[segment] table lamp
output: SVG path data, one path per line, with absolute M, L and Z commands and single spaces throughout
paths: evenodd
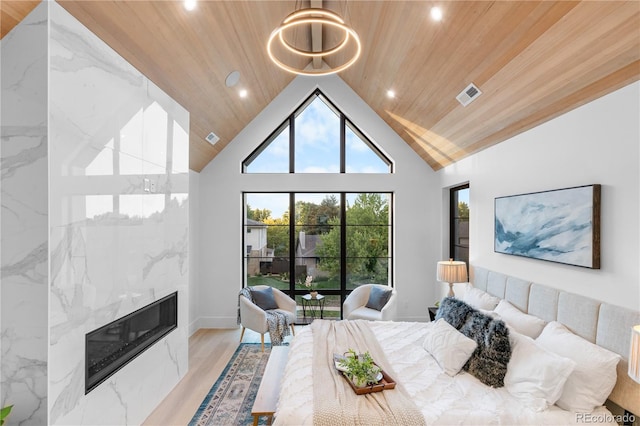
M 448 297 L 454 297 L 453 284 L 458 283 L 467 282 L 467 272 L 466 263 L 462 261 L 455 261 L 452 258 L 448 261 L 439 261 L 437 264 L 437 280 L 441 282 L 445 282 L 449 283 L 449 290 Z
M 632 328 L 630 350 L 629 354 L 628 369 L 628 375 L 636 382 L 640 383 L 640 325 L 637 325 Z

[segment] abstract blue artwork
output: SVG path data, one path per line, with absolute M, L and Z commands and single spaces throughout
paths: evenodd
M 600 269 L 600 184 L 495 198 L 495 213 L 494 252 L 521 256 L 596 269 Z

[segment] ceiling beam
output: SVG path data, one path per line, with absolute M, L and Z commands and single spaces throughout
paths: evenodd
M 322 51 L 323 47 L 322 36 L 322 24 L 318 23 L 312 23 L 311 26 L 311 46 L 313 52 L 318 52 Z M 318 69 L 322 68 L 322 64 L 323 58 L 318 56 L 319 57 L 313 57 L 313 68 Z M 310 5 L 311 8 L 323 8 L 323 0 L 311 0 Z

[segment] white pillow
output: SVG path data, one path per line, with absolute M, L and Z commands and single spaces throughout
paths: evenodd
M 548 323 L 536 341 L 539 345 L 561 356 L 569 358 L 575 361 L 577 365 L 575 369 L 569 377 L 560 398 L 556 403 L 560 407 L 566 410 L 575 412 L 590 413 L 596 408 L 603 405 L 615 385 L 617 378 L 616 368 L 621 356 L 596 345 L 574 334 L 561 324 L 555 321 Z
M 502 319 L 499 314 L 495 311 L 494 310 L 490 310 L 480 309 L 476 308 L 479 312 L 488 316 L 494 319 L 500 320 Z
M 501 300 L 494 310 L 507 325 L 517 332 L 534 339 L 539 336 L 546 324 L 545 321 L 532 315 L 526 314 L 521 311 L 506 300 Z
M 471 356 L 477 347 L 477 343 L 472 339 L 468 338 L 457 330 L 441 317 L 430 327 L 423 344 L 424 349 L 430 353 L 445 373 L 450 376 L 455 376 L 465 364 Z
M 505 389 L 511 394 L 536 411 L 543 411 L 553 404 L 560 398 L 566 381 L 576 365 L 574 361 L 557 355 L 538 346 L 532 338 L 510 330 L 509 337 L 512 352 L 504 381 Z
M 499 303 L 500 299 L 472 286 L 468 284 L 466 286 L 465 292 L 462 297 L 461 300 L 472 306 L 476 308 L 490 311 L 494 309 L 497 305 Z

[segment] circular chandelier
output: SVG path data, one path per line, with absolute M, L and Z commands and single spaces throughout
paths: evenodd
M 333 12 L 325 9 L 313 8 L 308 8 L 294 12 L 286 17 L 282 22 L 271 34 L 268 40 L 267 47 L 267 52 L 271 60 L 279 67 L 284 70 L 298 75 L 319 76 L 334 74 L 346 69 L 355 63 L 361 54 L 361 44 L 359 36 L 353 29 L 346 25 L 344 20 L 340 16 Z M 309 24 L 319 24 L 326 25 L 340 29 L 344 34 L 342 41 L 334 47 L 328 49 L 324 49 L 316 52 L 300 49 L 294 46 L 286 40 L 283 34 L 285 30 L 296 27 Z M 299 69 L 286 64 L 276 57 L 272 50 L 273 43 L 276 37 L 284 48 L 296 55 L 311 58 L 329 56 L 340 51 L 350 44 L 355 43 L 355 53 L 348 61 L 334 68 L 313 70 Z

